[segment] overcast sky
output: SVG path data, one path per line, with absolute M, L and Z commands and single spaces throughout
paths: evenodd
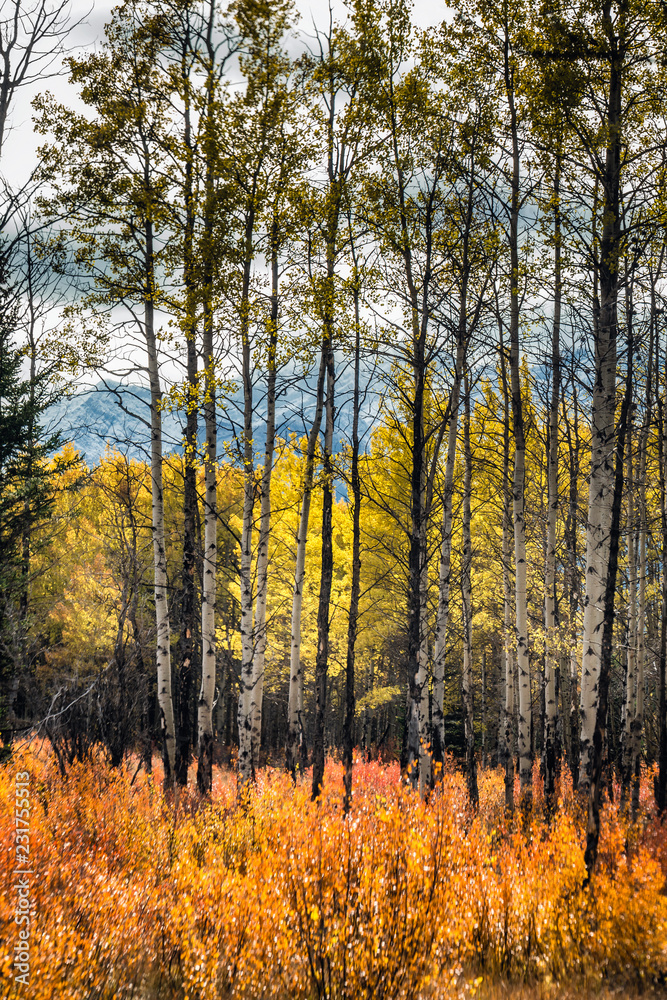
M 78 101 L 76 89 L 69 84 L 65 72 L 55 76 L 38 80 L 33 84 L 21 89 L 11 111 L 9 126 L 3 145 L 1 171 L 11 186 L 20 187 L 35 166 L 37 146 L 46 138 L 36 135 L 33 129 L 31 101 L 37 93 L 49 90 L 63 103 L 76 108 Z M 71 0 L 72 22 L 80 21 L 72 31 L 68 43 L 68 52 L 73 53 L 88 51 L 104 39 L 104 29 L 118 0 L 96 0 L 88 5 L 82 0 Z M 297 6 L 301 14 L 300 28 L 307 34 L 312 34 L 313 23 L 322 27 L 328 26 L 328 1 L 297 0 Z M 424 28 L 438 24 L 444 15 L 446 7 L 440 0 L 415 0 L 413 11 L 414 23 Z M 334 0 L 334 9 L 342 20 L 346 14 L 343 0 Z M 29 9 L 33 0 L 21 0 L 22 7 Z
M 5 175 L 12 184 L 20 183 L 34 163 L 35 151 L 40 139 L 33 133 L 31 100 L 39 91 L 52 90 L 64 104 L 76 105 L 76 96 L 64 77 L 46 79 L 21 90 L 11 113 L 11 132 L 5 145 L 2 168 Z M 73 50 L 89 48 L 104 37 L 104 26 L 109 19 L 111 10 L 115 3 L 111 0 L 98 0 L 87 4 L 79 0 L 72 0 L 72 13 L 74 22 L 81 18 L 81 22 L 72 32 L 70 46 Z M 414 0 L 414 22 L 421 27 L 428 27 L 439 23 L 445 13 L 445 4 L 438 0 Z M 328 4 L 314 2 L 310 0 L 297 0 L 297 6 L 301 13 L 300 27 L 308 33 L 313 23 L 325 25 L 328 20 Z M 334 9 L 344 15 L 344 4 L 338 0 L 334 0 Z

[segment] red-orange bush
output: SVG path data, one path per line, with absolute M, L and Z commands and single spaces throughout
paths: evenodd
M 583 888 L 583 836 L 569 799 L 550 825 L 536 815 L 525 833 L 502 817 L 503 775 L 489 770 L 480 776 L 480 815 L 470 814 L 462 778 L 449 766 L 438 791 L 426 804 L 401 784 L 397 765 L 364 764 L 355 767 L 355 800 L 349 818 L 342 815 L 342 768 L 329 762 L 321 802 L 312 805 L 306 783 L 295 788 L 281 771 L 262 771 L 246 813 L 236 808 L 234 779 L 226 772 L 216 773 L 213 803 L 202 803 L 189 791 L 168 803 L 149 777 L 109 771 L 102 762 L 75 765 L 64 780 L 50 758 L 30 749 L 0 769 L 0 848 L 7 863 L 2 866 L 0 971 L 4 997 L 18 994 L 14 980 L 14 775 L 19 770 L 31 772 L 31 891 L 35 912 L 30 941 L 30 989 L 22 992 L 35 1000 L 76 1000 L 130 996 L 200 1000 L 219 998 L 403 998 L 425 996 L 436 982 L 440 991 L 464 969 L 526 977 L 613 976 L 646 979 L 667 971 L 667 901 L 664 895 L 665 835 L 645 805 L 641 826 L 630 829 L 611 805 L 605 808 L 600 870 L 591 891 Z

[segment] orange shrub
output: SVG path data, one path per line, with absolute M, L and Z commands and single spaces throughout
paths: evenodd
M 193 792 L 182 792 L 168 803 L 149 776 L 110 771 L 101 761 L 74 765 L 64 780 L 50 757 L 31 748 L 0 768 L 0 848 L 8 864 L 2 866 L 0 973 L 4 996 L 27 995 L 33 1000 L 103 1000 L 126 996 L 197 1000 L 272 997 L 278 1000 L 426 997 L 436 982 L 441 990 L 464 969 L 536 979 L 610 975 L 645 980 L 667 971 L 667 901 L 664 896 L 666 839 L 653 814 L 644 811 L 641 826 L 631 829 L 612 806 L 605 807 L 600 869 L 591 890 L 584 889 L 583 836 L 570 795 L 550 825 L 536 811 L 527 832 L 503 818 L 503 774 L 489 770 L 480 775 L 481 809 L 476 817 L 468 809 L 464 782 L 449 763 L 440 786 L 427 804 L 401 784 L 397 766 L 362 763 L 355 768 L 355 795 L 351 815 L 342 816 L 342 765 L 329 761 L 321 802 L 311 804 L 307 782 L 294 787 L 279 769 L 261 772 L 247 812 L 237 810 L 233 775 L 216 772 L 213 803 L 201 803 Z M 15 772 L 30 772 L 31 901 L 35 907 L 30 939 L 30 989 L 25 991 L 14 981 Z

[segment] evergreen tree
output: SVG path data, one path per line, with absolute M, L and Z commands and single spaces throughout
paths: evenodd
M 16 344 L 17 311 L 12 287 L 0 276 L 0 736 L 6 744 L 10 731 L 6 728 L 10 723 L 21 674 L 28 664 L 30 560 L 34 541 L 34 528 L 50 517 L 56 496 L 58 478 L 70 460 L 58 460 L 49 464 L 48 457 L 63 444 L 59 433 L 44 433 L 39 420 L 56 396 L 51 370 L 47 368 L 33 378 L 23 378 L 24 353 Z

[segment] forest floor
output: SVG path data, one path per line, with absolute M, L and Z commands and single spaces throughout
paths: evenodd
M 460 1000 L 663 1000 L 667 993 L 667 988 L 662 986 L 648 985 L 641 988 L 620 984 L 615 987 L 588 987 L 582 983 L 570 985 L 540 983 L 530 986 L 501 981 L 481 986 L 475 991 L 462 991 Z
M 554 982 L 549 979 L 530 983 L 520 982 L 497 975 L 488 979 L 472 973 L 462 977 L 457 985 L 434 986 L 431 994 L 427 994 L 431 1000 L 665 1000 L 667 996 L 667 983 L 654 981 L 641 984 L 632 983 L 621 977 L 614 983 L 602 983 L 594 977 L 593 981 L 576 977 L 567 982 Z
M 527 823 L 505 816 L 503 774 L 494 770 L 479 771 L 480 809 L 470 811 L 463 776 L 450 761 L 437 792 L 425 803 L 403 784 L 397 763 L 359 762 L 355 765 L 353 808 L 348 818 L 342 811 L 342 765 L 328 761 L 321 801 L 313 805 L 307 775 L 295 787 L 279 768 L 262 768 L 245 809 L 238 807 L 234 772 L 216 767 L 212 801 L 203 801 L 191 786 L 175 795 L 162 795 L 158 764 L 151 775 L 136 771 L 136 761 L 114 770 L 96 755 L 70 765 L 64 776 L 48 752 L 29 746 L 0 768 L 0 853 L 11 862 L 0 867 L 0 980 L 3 998 L 27 995 L 33 1000 L 113 1000 L 139 996 L 148 1000 L 376 1000 L 584 1000 L 662 996 L 667 969 L 667 831 L 654 815 L 650 773 L 643 776 L 638 823 L 630 824 L 618 811 L 618 797 L 605 805 L 598 867 L 591 887 L 584 887 L 584 824 L 565 776 L 557 812 L 551 820 L 545 819 L 539 775 L 534 776 L 534 810 Z M 29 991 L 14 980 L 15 917 L 21 905 L 16 882 L 18 793 L 29 798 Z

